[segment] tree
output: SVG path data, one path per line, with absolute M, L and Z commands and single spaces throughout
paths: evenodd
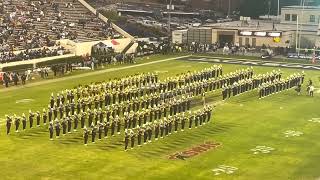
M 268 7 L 267 4 L 267 0 L 244 0 L 240 7 L 240 15 L 250 17 L 259 17 L 261 15 L 266 14 L 266 7 Z
M 240 12 L 242 16 L 257 17 L 261 15 L 265 15 L 269 13 L 269 4 L 270 6 L 270 15 L 277 15 L 278 5 L 278 0 L 244 0 L 242 4 L 241 5 Z M 280 7 L 296 5 L 300 5 L 300 1 L 302 0 L 280 0 Z M 317 5 L 320 5 L 320 1 L 315 1 L 314 2 L 319 4 Z M 312 2 L 311 4 L 307 4 L 309 5 L 313 5 Z

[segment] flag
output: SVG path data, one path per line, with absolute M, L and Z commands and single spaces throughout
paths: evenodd
M 113 39 L 112 39 L 111 43 L 114 45 L 119 45 L 120 43 Z

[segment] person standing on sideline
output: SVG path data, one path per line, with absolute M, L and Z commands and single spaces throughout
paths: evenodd
M 315 89 L 313 85 L 310 85 L 309 90 L 309 96 L 313 97 L 314 95 L 314 89 Z

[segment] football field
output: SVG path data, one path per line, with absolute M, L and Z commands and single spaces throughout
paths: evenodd
M 72 75 L 68 77 L 55 80 L 50 80 L 25 87 L 0 90 L 0 145 L 0 167 L 1 179 L 140 179 L 197 179 L 201 180 L 210 179 L 241 179 L 245 180 L 258 179 L 319 179 L 320 143 L 320 113 L 318 105 L 320 104 L 320 91 L 316 89 L 314 98 L 306 95 L 306 86 L 310 78 L 313 82 L 315 87 L 319 89 L 320 71 L 314 66 L 293 64 L 289 65 L 270 63 L 264 65 L 259 62 L 233 59 L 226 58 L 197 56 L 163 56 L 146 60 L 136 65 L 126 65 L 84 74 Z M 306 75 L 301 96 L 293 89 L 258 100 L 258 90 L 248 92 L 222 102 L 221 90 L 206 94 L 206 102 L 216 106 L 211 122 L 198 128 L 176 133 L 164 138 L 124 152 L 123 136 L 118 136 L 98 141 L 94 144 L 83 145 L 82 131 L 74 132 L 58 139 L 50 140 L 47 126 L 27 130 L 23 132 L 15 133 L 11 128 L 11 134 L 7 136 L 5 132 L 5 115 L 28 113 L 29 109 L 33 111 L 39 111 L 48 106 L 50 95 L 64 89 L 70 89 L 80 84 L 88 84 L 145 72 L 157 72 L 161 80 L 184 72 L 201 70 L 216 64 L 221 64 L 224 74 L 252 66 L 255 74 L 264 74 L 273 70 L 281 69 L 284 77 L 304 71 Z M 202 107 L 202 99 L 199 97 L 192 100 L 192 109 L 198 109 Z M 180 158 L 180 154 L 187 155 Z

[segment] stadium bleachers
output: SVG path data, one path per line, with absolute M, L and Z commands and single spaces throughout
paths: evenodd
M 10 32 L 10 36 L 6 38 L 9 45 L 14 45 L 15 49 L 17 50 L 29 48 L 37 48 L 46 45 L 55 45 L 51 41 L 62 39 L 71 39 L 77 42 L 84 42 L 93 41 L 111 38 L 121 38 L 120 34 L 113 30 L 110 24 L 105 23 L 98 18 L 79 2 L 75 0 L 46 0 L 42 1 L 24 0 L 9 0 L 7 1 L 3 0 L 4 7 L 3 8 L 4 14 L 2 14 L 4 20 L 4 24 L 12 28 Z M 31 43 L 30 38 L 30 37 L 40 37 Z
M 124 37 L 118 32 L 112 28 L 111 22 L 104 22 L 77 0 L 0 0 L 0 52 L 2 53 L 2 57 L 6 56 L 5 53 L 20 50 L 56 46 L 56 40 L 65 39 L 69 39 L 79 43 L 86 42 L 118 38 Z M 9 62 L 7 61 L 0 61 L 1 62 Z

